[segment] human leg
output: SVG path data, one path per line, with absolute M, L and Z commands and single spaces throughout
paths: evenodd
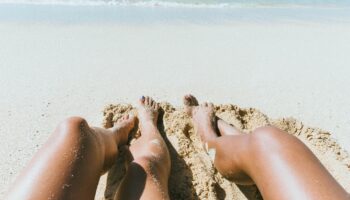
M 141 135 L 130 147 L 130 152 L 132 157 L 132 161 L 128 167 L 126 174 L 121 184 L 118 189 L 115 199 L 169 199 L 168 190 L 168 181 L 170 170 L 170 156 L 166 145 L 157 127 L 158 110 L 159 108 L 158 104 L 152 99 L 148 97 L 145 97 L 140 100 L 140 104 L 138 110 L 139 125 L 141 130 Z
M 185 99 L 185 104 L 190 115 L 192 116 L 195 127 L 203 142 L 208 144 L 208 148 L 216 151 L 214 164 L 218 171 L 227 178 L 239 184 L 256 184 L 260 191 L 264 199 L 350 199 L 349 195 L 329 173 L 310 150 L 298 139 L 281 130 L 274 127 L 264 127 L 257 129 L 251 134 L 240 134 L 233 129 L 229 131 L 226 125 L 220 127 L 226 127 L 225 135 L 216 132 L 215 123 L 213 126 L 213 110 L 210 104 L 199 105 L 194 103 L 193 96 L 187 96 Z
M 41 149 L 36 154 L 17 179 L 7 194 L 6 199 L 10 200 L 27 199 L 39 200 L 56 199 L 94 199 L 96 189 L 100 175 L 107 171 L 113 164 L 118 153 L 118 146 L 125 145 L 127 141 L 128 134 L 134 125 L 135 117 L 124 116 L 112 129 L 91 128 L 84 119 L 77 117 L 73 117 L 69 118 L 60 124 Z

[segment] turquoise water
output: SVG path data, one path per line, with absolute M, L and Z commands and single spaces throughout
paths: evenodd
M 293 6 L 312 7 L 350 7 L 350 0 L 2 0 L 1 3 L 15 3 L 38 4 L 50 4 L 73 5 L 126 5 L 149 6 L 156 6 L 173 7 L 177 6 L 190 7 L 289 7 Z
M 350 23 L 350 0 L 345 0 L 341 1 L 335 0 L 255 0 L 251 1 L 245 0 L 203 0 L 205 1 L 193 0 L 188 1 L 182 0 L 76 0 L 14 0 L 10 1 L 0 1 L 0 22 L 24 22 L 71 23 L 173 23 L 212 23 L 217 24 L 231 22 L 279 22 L 286 23 L 293 22 Z

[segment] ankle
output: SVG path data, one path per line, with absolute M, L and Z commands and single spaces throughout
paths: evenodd
M 157 123 L 152 120 L 147 120 L 140 122 L 140 128 L 143 130 L 156 128 L 157 127 Z
M 213 130 L 209 130 L 197 129 L 197 131 L 199 135 L 200 136 L 203 143 L 207 143 L 215 141 L 217 138 L 217 133 Z

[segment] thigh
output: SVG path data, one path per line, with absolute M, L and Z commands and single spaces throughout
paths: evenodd
M 267 127 L 256 130 L 252 135 L 250 143 L 251 149 L 250 153 L 251 155 L 247 171 L 248 173 L 256 183 L 264 198 L 269 199 L 297 199 L 314 200 L 349 199 L 348 194 L 326 169 L 312 152 L 308 149 L 306 145 L 297 138 L 279 129 L 272 127 Z

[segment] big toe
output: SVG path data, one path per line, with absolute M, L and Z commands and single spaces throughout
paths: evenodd
M 189 94 L 187 95 L 185 95 L 183 99 L 183 102 L 185 106 L 185 112 L 190 115 L 192 115 L 193 108 L 199 105 L 197 100 L 193 95 Z

